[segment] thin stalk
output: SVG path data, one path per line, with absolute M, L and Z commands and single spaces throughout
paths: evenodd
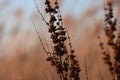
M 31 21 L 33 25 L 37 35 L 40 42 L 44 51 L 47 55 L 48 56 L 49 56 L 47 50 L 45 48 L 41 38 L 36 26 L 33 20 L 32 21 L 32 17 L 30 17 Z
M 88 79 L 88 75 L 87 64 L 87 58 L 85 53 L 85 70 L 86 80 L 90 80 Z

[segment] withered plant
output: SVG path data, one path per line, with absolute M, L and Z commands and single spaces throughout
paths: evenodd
M 107 49 L 105 45 L 103 42 L 100 42 L 100 46 L 102 51 L 103 56 L 104 55 L 103 59 L 106 65 L 107 63 L 109 70 L 111 73 L 113 77 L 113 80 L 120 80 L 120 35 L 116 33 L 120 33 L 119 32 L 117 29 L 117 24 L 116 26 L 117 20 L 114 16 L 113 11 L 113 2 L 111 1 L 107 1 L 105 5 L 105 9 L 104 7 L 105 13 L 105 21 L 104 19 L 105 24 L 104 31 L 107 38 L 107 47 L 108 45 Z M 113 55 L 115 56 L 110 56 Z
M 35 28 L 38 35 L 38 37 L 42 45 L 44 50 L 47 55 L 47 59 L 46 60 L 51 63 L 51 66 L 54 66 L 58 75 L 59 75 L 61 80 L 80 80 L 80 74 L 81 68 L 80 70 L 79 62 L 76 57 L 74 49 L 72 48 L 71 41 L 69 34 L 66 28 L 64 27 L 62 15 L 61 15 L 58 2 L 59 1 L 55 0 L 54 5 L 53 7 L 51 4 L 51 0 L 45 0 L 45 6 L 46 6 L 45 10 L 46 14 L 48 14 L 50 16 L 49 21 L 46 21 L 44 17 L 40 11 L 37 5 L 35 0 L 34 0 L 36 7 L 43 20 L 46 24 L 48 27 L 48 31 L 50 34 L 50 38 L 52 42 L 53 46 L 52 45 L 52 49 L 51 51 L 47 51 L 45 48 L 43 43 L 36 28 L 35 26 Z M 70 44 L 68 44 L 70 48 L 68 50 L 67 45 L 66 43 L 65 45 L 65 40 L 66 42 L 68 39 L 69 43 Z

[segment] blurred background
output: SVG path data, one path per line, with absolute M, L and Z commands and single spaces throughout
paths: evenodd
M 34 27 L 34 26 L 31 21 L 30 17 L 32 18 L 37 28 L 44 43 L 47 41 L 49 45 L 50 40 L 48 31 L 47 27 L 38 12 L 35 6 L 34 0 L 0 0 L 0 80 L 59 80 L 57 75 L 53 67 L 52 68 L 48 62 L 46 62 L 46 57 L 47 57 L 43 50 L 36 33 Z M 66 26 L 70 35 L 72 42 L 72 44 L 76 52 L 82 70 L 80 76 L 81 74 L 81 80 L 85 80 L 85 64 L 84 66 L 85 55 L 87 56 L 87 60 L 88 74 L 89 80 L 100 80 L 103 78 L 108 80 L 112 80 L 105 64 L 103 63 L 101 54 L 100 53 L 99 42 L 97 38 L 100 35 L 102 35 L 102 40 L 104 40 L 105 39 L 104 34 L 102 29 L 104 26 L 103 27 L 104 17 L 104 0 L 60 0 L 60 9 L 63 16 L 64 26 Z M 44 4 L 45 0 L 36 0 L 38 6 L 40 11 L 41 11 L 46 20 L 49 20 L 48 15 L 46 15 L 44 10 L 45 6 Z M 119 9 L 119 5 L 120 1 L 119 0 L 115 0 L 115 13 Z M 55 0 L 51 0 L 53 4 Z M 46 49 L 47 47 L 45 43 Z

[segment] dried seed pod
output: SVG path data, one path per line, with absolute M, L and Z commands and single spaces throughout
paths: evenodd
M 75 59 L 74 50 L 73 50 L 70 42 L 69 44 L 71 48 L 70 53 L 68 53 L 67 48 L 65 42 L 67 39 L 66 34 L 67 32 L 63 26 L 62 17 L 62 16 L 59 9 L 58 1 L 56 0 L 54 4 L 56 6 L 52 7 L 54 6 L 51 6 L 51 1 L 49 0 L 45 0 L 45 4 L 46 8 L 45 7 L 45 12 L 49 14 L 50 16 L 49 22 L 46 22 L 43 16 L 42 14 L 42 17 L 43 19 L 49 27 L 48 32 L 50 33 L 51 37 L 50 37 L 52 41 L 53 45 L 53 53 L 52 51 L 49 55 L 48 53 L 48 58 L 46 60 L 50 62 L 52 66 L 55 66 L 57 72 L 60 76 L 61 80 L 69 80 L 74 79 L 72 80 L 77 80 L 81 79 L 79 77 L 80 69 L 78 61 Z M 69 78 L 69 74 L 70 76 L 69 71 L 72 75 L 72 78 Z M 70 37 L 68 37 L 69 39 L 70 41 Z M 72 55 L 71 57 L 69 56 Z M 70 68 L 71 66 L 71 70 Z

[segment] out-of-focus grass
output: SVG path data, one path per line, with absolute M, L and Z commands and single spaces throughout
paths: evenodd
M 36 33 L 32 24 L 28 17 L 26 18 L 24 14 L 25 11 L 21 8 L 12 12 L 10 16 L 6 11 L 6 15 L 5 18 L 0 19 L 0 80 L 58 80 L 58 76 L 50 65 L 50 64 L 46 62 L 46 56 L 43 51 L 40 43 L 37 37 Z M 102 11 L 102 6 L 100 5 L 95 7 L 97 8 L 93 8 L 96 6 L 93 6 L 89 8 L 83 12 L 81 12 L 85 14 L 77 13 L 79 15 L 74 15 L 69 12 L 62 12 L 64 16 L 64 22 L 67 27 L 71 37 L 73 46 L 76 51 L 77 58 L 79 59 L 82 71 L 81 72 L 81 80 L 85 80 L 84 63 L 84 56 L 86 53 L 88 64 L 88 75 L 91 80 L 101 80 L 99 73 L 99 71 L 104 78 L 106 80 L 110 79 L 110 74 L 106 74 L 107 72 L 106 68 L 101 58 L 100 53 L 100 49 L 99 51 L 97 36 L 99 35 L 103 35 L 103 33 L 101 29 L 103 25 L 101 17 L 102 16 L 104 15 Z M 47 28 L 44 23 L 35 9 L 34 9 L 32 15 L 28 15 L 32 16 L 34 21 L 43 40 L 46 38 L 49 44 L 49 39 L 46 37 L 50 35 L 46 33 Z M 95 20 L 98 25 L 96 27 L 95 22 Z M 61 2 L 61 7 L 63 6 Z M 96 0 L 96 4 L 97 2 L 97 0 Z M 2 10 L 4 13 L 3 9 Z

